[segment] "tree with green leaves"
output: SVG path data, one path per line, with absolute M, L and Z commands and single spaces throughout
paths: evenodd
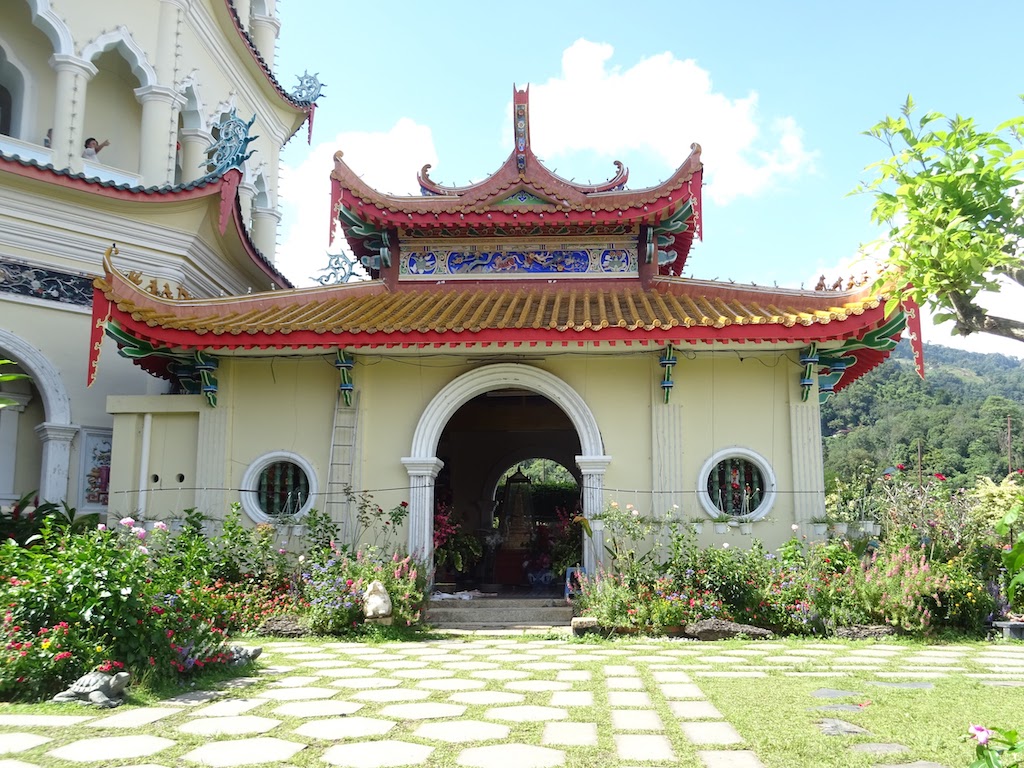
M 887 252 L 887 268 L 876 285 L 890 290 L 887 313 L 908 298 L 934 311 L 936 322 L 953 322 L 956 334 L 988 333 L 1024 342 L 1024 320 L 991 315 L 978 301 L 979 293 L 999 291 L 1003 286 L 1024 287 L 1024 193 L 1024 150 L 1020 145 L 1024 116 L 1007 120 L 990 132 L 977 129 L 974 119 L 929 112 L 912 121 L 915 104 L 909 95 L 898 117 L 887 117 L 865 133 L 885 144 L 892 156 L 866 167 L 877 175 L 855 191 L 873 194 L 872 220 L 888 227 L 887 235 L 880 243 Z

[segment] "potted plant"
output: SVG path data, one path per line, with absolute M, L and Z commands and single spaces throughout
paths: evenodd
M 811 521 L 812 533 L 816 536 L 826 536 L 828 531 L 829 521 L 825 515 L 814 517 Z
M 753 523 L 750 521 L 741 521 L 739 524 L 739 530 L 742 535 L 752 535 Z
M 705 517 L 693 517 L 688 522 L 691 531 L 696 535 L 702 534 L 704 523 L 706 519 Z
M 443 504 L 437 504 L 434 516 L 434 553 L 435 575 L 449 572 L 464 573 L 474 565 L 482 556 L 483 550 L 480 541 L 472 534 L 462 532 L 462 523 L 454 520 L 454 516 L 450 508 Z
M 729 529 L 731 518 L 727 513 L 718 510 L 712 518 L 715 534 L 727 534 Z

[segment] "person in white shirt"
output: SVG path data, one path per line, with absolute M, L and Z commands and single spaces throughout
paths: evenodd
M 98 143 L 97 139 L 90 137 L 85 142 L 85 148 L 82 154 L 83 158 L 92 160 L 96 160 L 99 152 L 105 147 L 109 145 L 109 139 Z

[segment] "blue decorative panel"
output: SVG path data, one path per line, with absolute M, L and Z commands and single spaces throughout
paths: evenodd
M 435 247 L 425 244 L 413 250 L 402 250 L 400 273 L 403 278 L 465 277 L 469 278 L 536 275 L 635 275 L 637 271 L 637 253 L 635 247 L 629 247 L 624 243 L 604 243 L 606 244 L 564 245 L 558 247 L 533 244 L 521 247 L 478 245 L 455 249 L 449 247 Z
M 34 267 L 7 260 L 0 260 L 0 291 L 73 305 L 87 307 L 92 306 L 92 278 L 68 273 Z

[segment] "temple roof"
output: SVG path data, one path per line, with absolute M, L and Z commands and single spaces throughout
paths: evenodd
M 558 176 L 543 166 L 533 151 L 530 141 L 528 90 L 514 90 L 513 111 L 515 145 L 501 168 L 479 183 L 458 187 L 443 186 L 430 179 L 426 165 L 418 176 L 423 196 L 399 196 L 381 193 L 363 182 L 344 160 L 342 152 L 336 153 L 332 182 L 332 217 L 341 215 L 346 236 L 357 255 L 365 255 L 363 227 L 352 227 L 353 219 L 378 230 L 397 229 L 402 236 L 434 233 L 486 235 L 496 230 L 532 228 L 555 235 L 584 231 L 588 227 L 659 225 L 685 210 L 688 220 L 684 231 L 675 225 L 679 259 L 676 266 L 680 272 L 695 234 L 700 233 L 702 168 L 699 145 L 693 144 L 689 155 L 669 178 L 657 186 L 635 190 L 624 189 L 629 171 L 617 160 L 615 176 L 602 184 L 578 184 Z
M 524 281 L 496 286 L 492 281 L 460 285 L 457 291 L 430 284 L 390 289 L 382 280 L 214 299 L 172 300 L 151 295 L 116 271 L 107 260 L 105 276 L 94 281 L 98 303 L 109 304 L 111 318 L 132 329 L 132 334 L 157 346 L 187 349 L 311 348 L 543 343 L 609 342 L 672 343 L 722 342 L 799 344 L 852 338 L 883 323 L 882 299 L 863 289 L 837 293 L 755 288 L 675 278 L 659 278 L 646 290 L 638 282 L 570 281 L 555 285 Z

